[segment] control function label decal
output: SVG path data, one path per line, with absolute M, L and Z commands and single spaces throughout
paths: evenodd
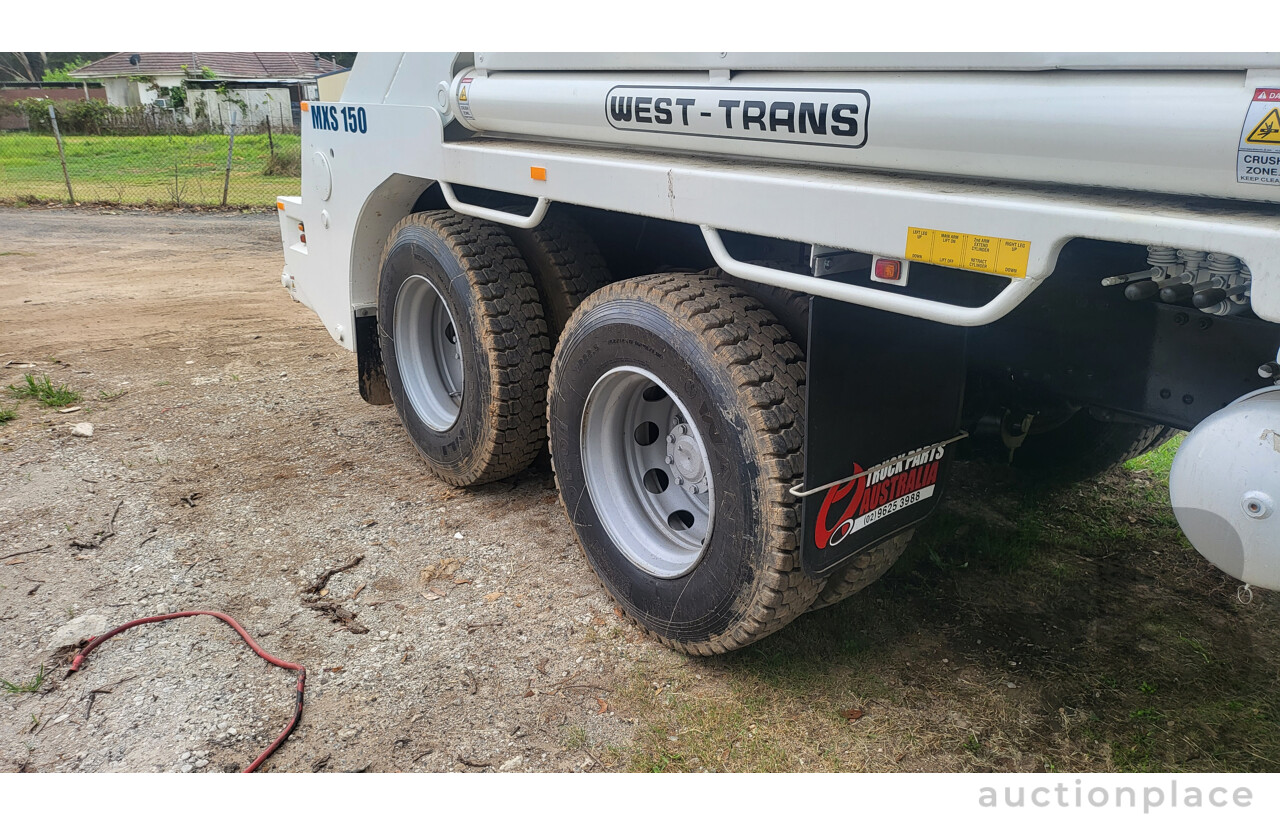
M 1280 185 L 1280 88 L 1257 88 L 1254 92 L 1242 129 L 1237 158 L 1237 181 L 1241 183 L 1272 185 Z
M 1026 278 L 1031 243 L 1025 241 L 920 228 L 910 227 L 907 233 L 905 256 L 907 260 L 1016 278 Z
M 676 135 L 858 148 L 866 144 L 870 100 L 865 90 L 848 90 L 741 87 L 665 86 L 613 86 L 604 100 L 606 120 L 614 129 Z

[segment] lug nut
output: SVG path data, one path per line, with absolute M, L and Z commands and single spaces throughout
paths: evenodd
M 666 455 L 664 461 L 665 459 L 665 463 L 669 465 L 674 463 L 674 458 L 670 455 Z

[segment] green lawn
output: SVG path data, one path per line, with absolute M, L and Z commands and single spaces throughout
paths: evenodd
M 228 144 L 226 135 L 160 136 L 71 136 L 64 138 L 68 170 L 77 202 L 101 201 L 131 204 L 149 203 L 207 205 L 221 203 Z M 52 136 L 26 133 L 0 133 L 0 199 L 65 199 L 67 195 L 56 144 Z M 276 197 L 300 192 L 300 177 L 264 175 L 271 155 L 266 135 L 240 135 L 235 140 L 228 196 L 229 205 L 270 206 Z M 277 156 L 296 157 L 300 151 L 300 137 L 294 134 L 274 137 Z
M 610 699 L 619 712 L 639 718 L 635 745 L 620 749 L 583 737 L 604 764 L 644 771 L 1275 771 L 1280 764 L 1280 694 L 1275 663 L 1280 650 L 1280 604 L 1275 593 L 1256 591 L 1248 604 L 1237 598 L 1238 583 L 1212 568 L 1182 537 L 1169 507 L 1167 475 L 1180 438 L 1101 477 L 1065 488 L 1027 485 L 1027 478 L 998 465 L 959 462 L 941 512 L 920 527 L 909 551 L 881 581 L 836 606 L 809 614 L 751 647 L 720 657 L 699 660 L 642 648 L 631 684 Z

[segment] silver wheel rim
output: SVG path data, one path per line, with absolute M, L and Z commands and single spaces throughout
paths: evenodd
M 704 552 L 714 524 L 714 493 L 707 451 L 696 424 L 679 398 L 652 373 L 633 367 L 618 367 L 604 374 L 592 387 L 583 412 L 582 443 L 584 473 L 593 504 L 612 541 L 632 564 L 655 577 L 669 579 L 684 575 L 698 563 Z
M 415 275 L 407 278 L 398 291 L 393 319 L 395 352 L 405 393 L 417 416 L 433 430 L 444 431 L 452 427 L 459 417 L 463 386 L 462 354 L 457 328 L 441 295 L 425 277 Z

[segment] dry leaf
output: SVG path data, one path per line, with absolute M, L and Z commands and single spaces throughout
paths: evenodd
M 502 591 L 497 591 L 487 594 L 484 599 L 489 602 L 493 602 L 500 598 L 504 595 Z
M 6 566 L 21 564 L 26 562 L 26 559 L 13 559 L 5 562 Z
M 328 595 L 330 591 L 326 588 L 325 588 L 320 591 L 319 596 L 323 597 Z
M 597 701 L 599 706 L 599 714 L 603 714 L 607 712 L 609 708 L 608 703 L 602 698 L 597 697 Z
M 420 573 L 420 582 L 424 585 L 429 584 L 433 579 L 450 577 L 457 573 L 466 559 L 449 557 L 441 560 L 423 569 Z
M 856 721 L 864 716 L 864 711 L 856 708 L 850 708 L 840 712 L 840 715 L 844 718 L 850 721 Z
M 461 578 L 455 578 L 452 582 L 456 585 L 462 585 L 471 583 L 471 579 Z
M 527 690 L 524 694 L 524 697 L 527 698 L 531 697 L 535 695 L 534 691 L 530 689 L 531 690 Z

